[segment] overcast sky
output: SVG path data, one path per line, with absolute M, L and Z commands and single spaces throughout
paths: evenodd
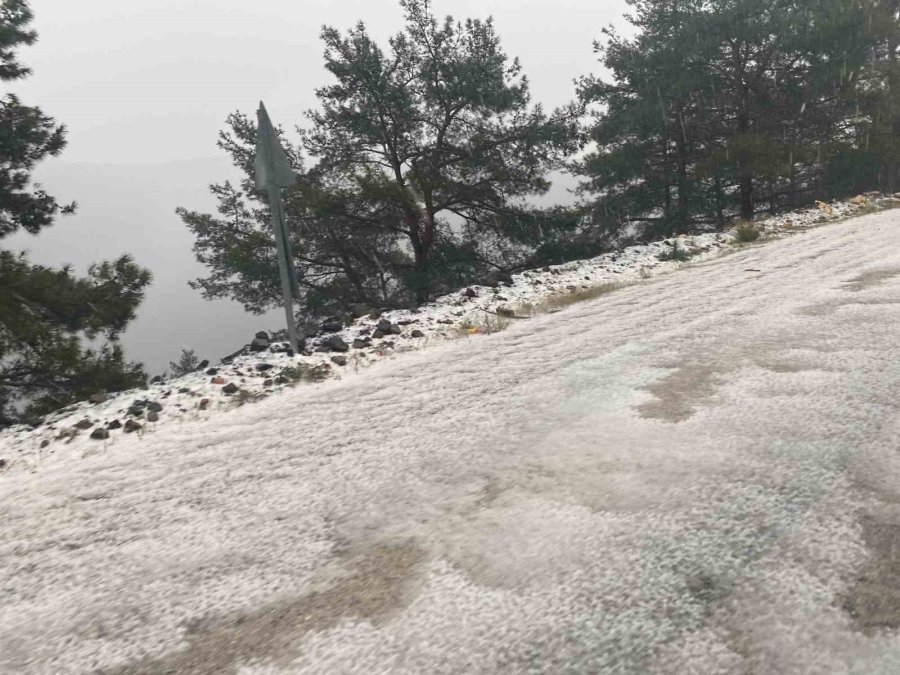
M 262 98 L 276 123 L 288 128 L 303 121 L 302 112 L 315 105 L 314 89 L 330 81 L 322 65 L 322 47 L 318 36 L 323 23 L 345 29 L 361 19 L 382 44 L 403 25 L 398 0 L 43 0 L 31 0 L 39 43 L 21 51 L 22 60 L 34 70 L 30 79 L 8 86 L 28 104 L 37 105 L 68 127 L 68 147 L 60 158 L 47 161 L 37 176 L 62 198 L 79 200 L 81 212 L 35 238 L 16 236 L 3 245 L 29 249 L 35 261 L 56 264 L 67 259 L 82 267 L 89 261 L 131 250 L 158 278 L 125 342 L 130 357 L 145 361 L 155 373 L 183 347 L 194 346 L 211 358 L 218 358 L 250 338 L 255 327 L 276 327 L 272 319 L 247 318 L 234 303 L 203 303 L 185 283 L 203 272 L 192 260 L 190 237 L 173 213 L 175 206 L 209 209 L 212 205 L 205 186 L 228 175 L 227 163 L 215 146 L 217 133 L 230 111 L 253 112 Z M 574 98 L 574 77 L 599 70 L 591 45 L 605 25 L 623 23 L 625 0 L 434 0 L 434 12 L 460 18 L 493 16 L 507 54 L 520 57 L 535 99 L 550 109 Z

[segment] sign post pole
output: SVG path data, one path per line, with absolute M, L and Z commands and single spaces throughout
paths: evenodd
M 281 188 L 293 185 L 296 179 L 288 158 L 280 142 L 262 101 L 258 113 L 258 132 L 255 159 L 255 179 L 257 189 L 266 191 L 268 195 L 273 233 L 275 238 L 285 314 L 290 347 L 297 355 L 299 344 L 296 321 L 294 315 L 294 301 L 297 295 L 297 281 L 292 252 L 281 199 Z

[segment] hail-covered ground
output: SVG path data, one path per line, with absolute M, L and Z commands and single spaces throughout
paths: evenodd
M 62 412 L 36 429 L 11 429 L 0 443 L 0 673 L 458 673 L 485 672 L 736 673 L 900 673 L 900 455 L 900 209 L 848 218 L 860 205 L 847 204 L 761 221 L 765 243 L 735 249 L 731 232 L 682 238 L 676 248 L 701 254 L 672 274 L 672 240 L 514 276 L 504 285 L 466 289 L 420 309 L 360 320 L 307 340 L 309 354 L 288 356 L 277 343 L 193 374 Z M 612 284 L 620 289 L 572 304 L 563 299 Z M 325 373 L 341 376 L 294 386 L 298 373 Z
M 217 415 L 301 384 L 351 376 L 384 359 L 461 338 L 493 333 L 541 312 L 557 312 L 562 306 L 673 270 L 688 261 L 697 262 L 729 250 L 737 240 L 734 228 L 723 232 L 673 238 L 625 248 L 590 259 L 525 271 L 495 282 L 492 286 L 470 286 L 413 310 L 365 313 L 351 321 L 331 319 L 309 329 L 301 354 L 291 355 L 286 344 L 263 331 L 236 353 L 211 366 L 207 360 L 194 372 L 164 380 L 156 377 L 149 387 L 110 394 L 97 392 L 92 398 L 49 415 L 37 428 L 22 425 L 0 432 L 0 471 L 36 470 L 52 461 L 65 461 L 114 448 L 120 437 L 153 433 L 164 425 L 214 419 Z M 761 237 L 778 238 L 824 222 L 840 220 L 859 212 L 894 207 L 899 203 L 894 197 L 872 195 L 758 220 L 754 225 Z

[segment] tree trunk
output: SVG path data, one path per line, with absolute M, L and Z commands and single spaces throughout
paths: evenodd
M 430 250 L 424 241 L 419 229 L 418 215 L 413 212 L 408 212 L 404 219 L 414 256 L 414 262 L 413 277 L 411 285 L 415 301 L 418 305 L 427 302 L 430 290 L 429 275 L 429 266 Z
M 678 234 L 687 232 L 688 221 L 689 185 L 687 171 L 687 142 L 682 110 L 679 107 L 679 119 L 681 126 L 681 133 L 676 135 L 677 164 L 678 178 L 678 211 L 676 223 L 676 230 Z
M 746 171 L 742 170 L 740 177 L 740 203 L 741 217 L 746 220 L 751 220 L 754 214 L 753 193 L 753 181 L 752 174 Z
M 724 196 L 721 182 L 721 178 L 717 173 L 714 180 L 715 197 L 716 203 L 716 222 L 719 229 L 723 229 L 725 225 L 724 210 Z

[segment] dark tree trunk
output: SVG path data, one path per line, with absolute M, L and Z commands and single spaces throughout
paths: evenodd
M 746 171 L 742 171 L 740 178 L 740 209 L 742 218 L 748 220 L 752 219 L 754 214 L 753 191 L 753 175 Z

